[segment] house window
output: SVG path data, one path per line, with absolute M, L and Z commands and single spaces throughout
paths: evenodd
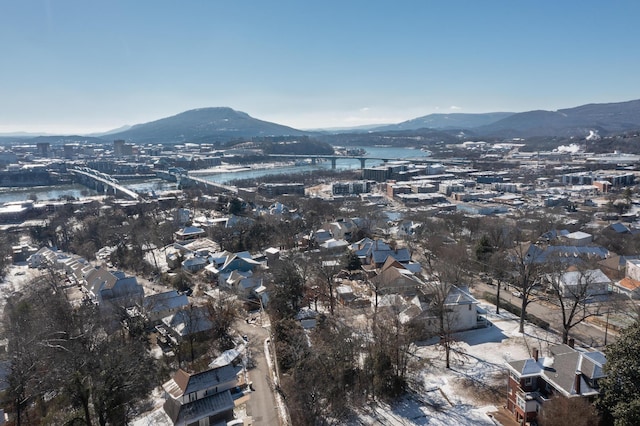
M 189 393 L 189 402 L 193 402 L 197 400 L 197 393 L 195 392 L 191 392 L 193 393 Z
M 525 405 L 525 401 L 522 397 L 518 395 L 516 399 L 517 399 L 517 404 L 520 409 L 524 412 L 526 411 Z
M 532 379 L 531 377 L 527 377 L 526 379 L 525 377 L 524 384 L 526 386 L 531 386 L 532 384 Z

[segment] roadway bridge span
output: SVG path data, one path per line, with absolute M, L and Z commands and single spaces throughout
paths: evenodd
M 99 192 L 111 193 L 116 196 L 123 196 L 130 199 L 136 200 L 140 200 L 142 196 L 120 184 L 117 180 L 110 176 L 96 170 L 85 167 L 69 168 L 68 171 L 74 175 L 77 182 L 82 184 Z

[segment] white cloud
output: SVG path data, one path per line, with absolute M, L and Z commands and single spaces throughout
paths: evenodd
M 452 105 L 451 107 L 450 105 L 450 110 L 461 110 L 462 108 L 458 106 Z
M 371 109 L 368 107 L 364 107 L 360 109 L 360 112 L 367 112 Z

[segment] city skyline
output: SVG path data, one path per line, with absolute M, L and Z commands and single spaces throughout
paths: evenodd
M 607 3 L 596 1 L 539 2 L 528 4 L 503 1 L 399 2 L 391 4 L 354 1 L 311 3 L 279 1 L 269 2 L 110 2 L 106 3 L 30 1 L 0 4 L 0 51 L 4 66 L 0 68 L 0 132 L 92 133 L 155 120 L 195 108 L 227 106 L 261 119 L 301 129 L 340 127 L 395 123 L 433 113 L 553 110 L 591 103 L 617 102 L 640 98 L 639 58 L 634 54 L 640 33 L 635 21 L 640 5 L 630 1 Z

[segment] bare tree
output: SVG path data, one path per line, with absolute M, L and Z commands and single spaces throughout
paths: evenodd
M 519 332 L 524 334 L 524 325 L 526 317 L 526 311 L 528 306 L 534 299 L 533 291 L 535 286 L 537 285 L 544 271 L 543 250 L 533 244 L 527 243 L 523 243 L 515 246 L 508 254 L 508 260 L 513 273 L 513 285 L 518 291 L 521 298 L 521 309 L 519 325 Z
M 315 270 L 316 275 L 322 285 L 319 287 L 324 289 L 324 293 L 329 302 L 329 308 L 331 315 L 334 315 L 335 301 L 335 278 L 342 268 L 342 263 L 340 259 L 332 256 L 322 256 L 317 259 Z
M 452 351 L 455 344 L 453 334 L 455 327 L 456 317 L 449 304 L 448 298 L 455 286 L 460 285 L 466 273 L 463 263 L 466 258 L 466 250 L 464 246 L 456 244 L 454 245 L 443 245 L 438 248 L 438 256 L 430 252 L 426 255 L 426 265 L 429 276 L 429 282 L 425 291 L 430 299 L 430 308 L 437 321 L 437 332 L 440 338 L 439 344 L 444 351 L 446 368 L 450 368 Z
M 213 337 L 218 343 L 219 350 L 227 350 L 234 346 L 230 333 L 233 323 L 239 316 L 240 307 L 235 297 L 226 297 L 221 293 L 217 299 L 210 299 L 206 306 L 212 326 L 212 331 Z
M 44 282 L 34 282 L 25 293 L 8 303 L 3 325 L 8 332 L 9 348 L 11 360 L 8 394 L 12 401 L 17 424 L 21 424 L 24 414 L 28 423 L 31 411 L 39 416 L 58 415 L 58 419 L 67 418 L 80 408 L 85 425 L 92 425 L 97 417 L 99 424 L 126 424 L 132 404 L 145 396 L 155 379 L 155 369 L 142 340 L 125 340 L 120 333 L 110 333 L 102 316 L 92 304 L 72 308 L 61 292 L 53 292 L 51 286 Z
M 505 252 L 495 252 L 489 259 L 489 269 L 491 272 L 492 279 L 495 280 L 496 288 L 497 288 L 496 295 L 496 314 L 500 314 L 500 300 L 501 290 L 508 276 L 508 273 L 505 267 L 507 263 L 505 259 Z
M 594 305 L 596 309 L 587 309 L 587 304 L 588 300 L 592 295 L 594 288 L 598 283 L 596 282 L 599 270 L 588 269 L 583 265 L 573 271 L 568 271 L 557 263 L 553 271 L 544 275 L 560 307 L 562 318 L 562 343 L 568 343 L 570 331 L 577 325 L 581 323 L 590 317 L 600 315 L 600 305 Z

